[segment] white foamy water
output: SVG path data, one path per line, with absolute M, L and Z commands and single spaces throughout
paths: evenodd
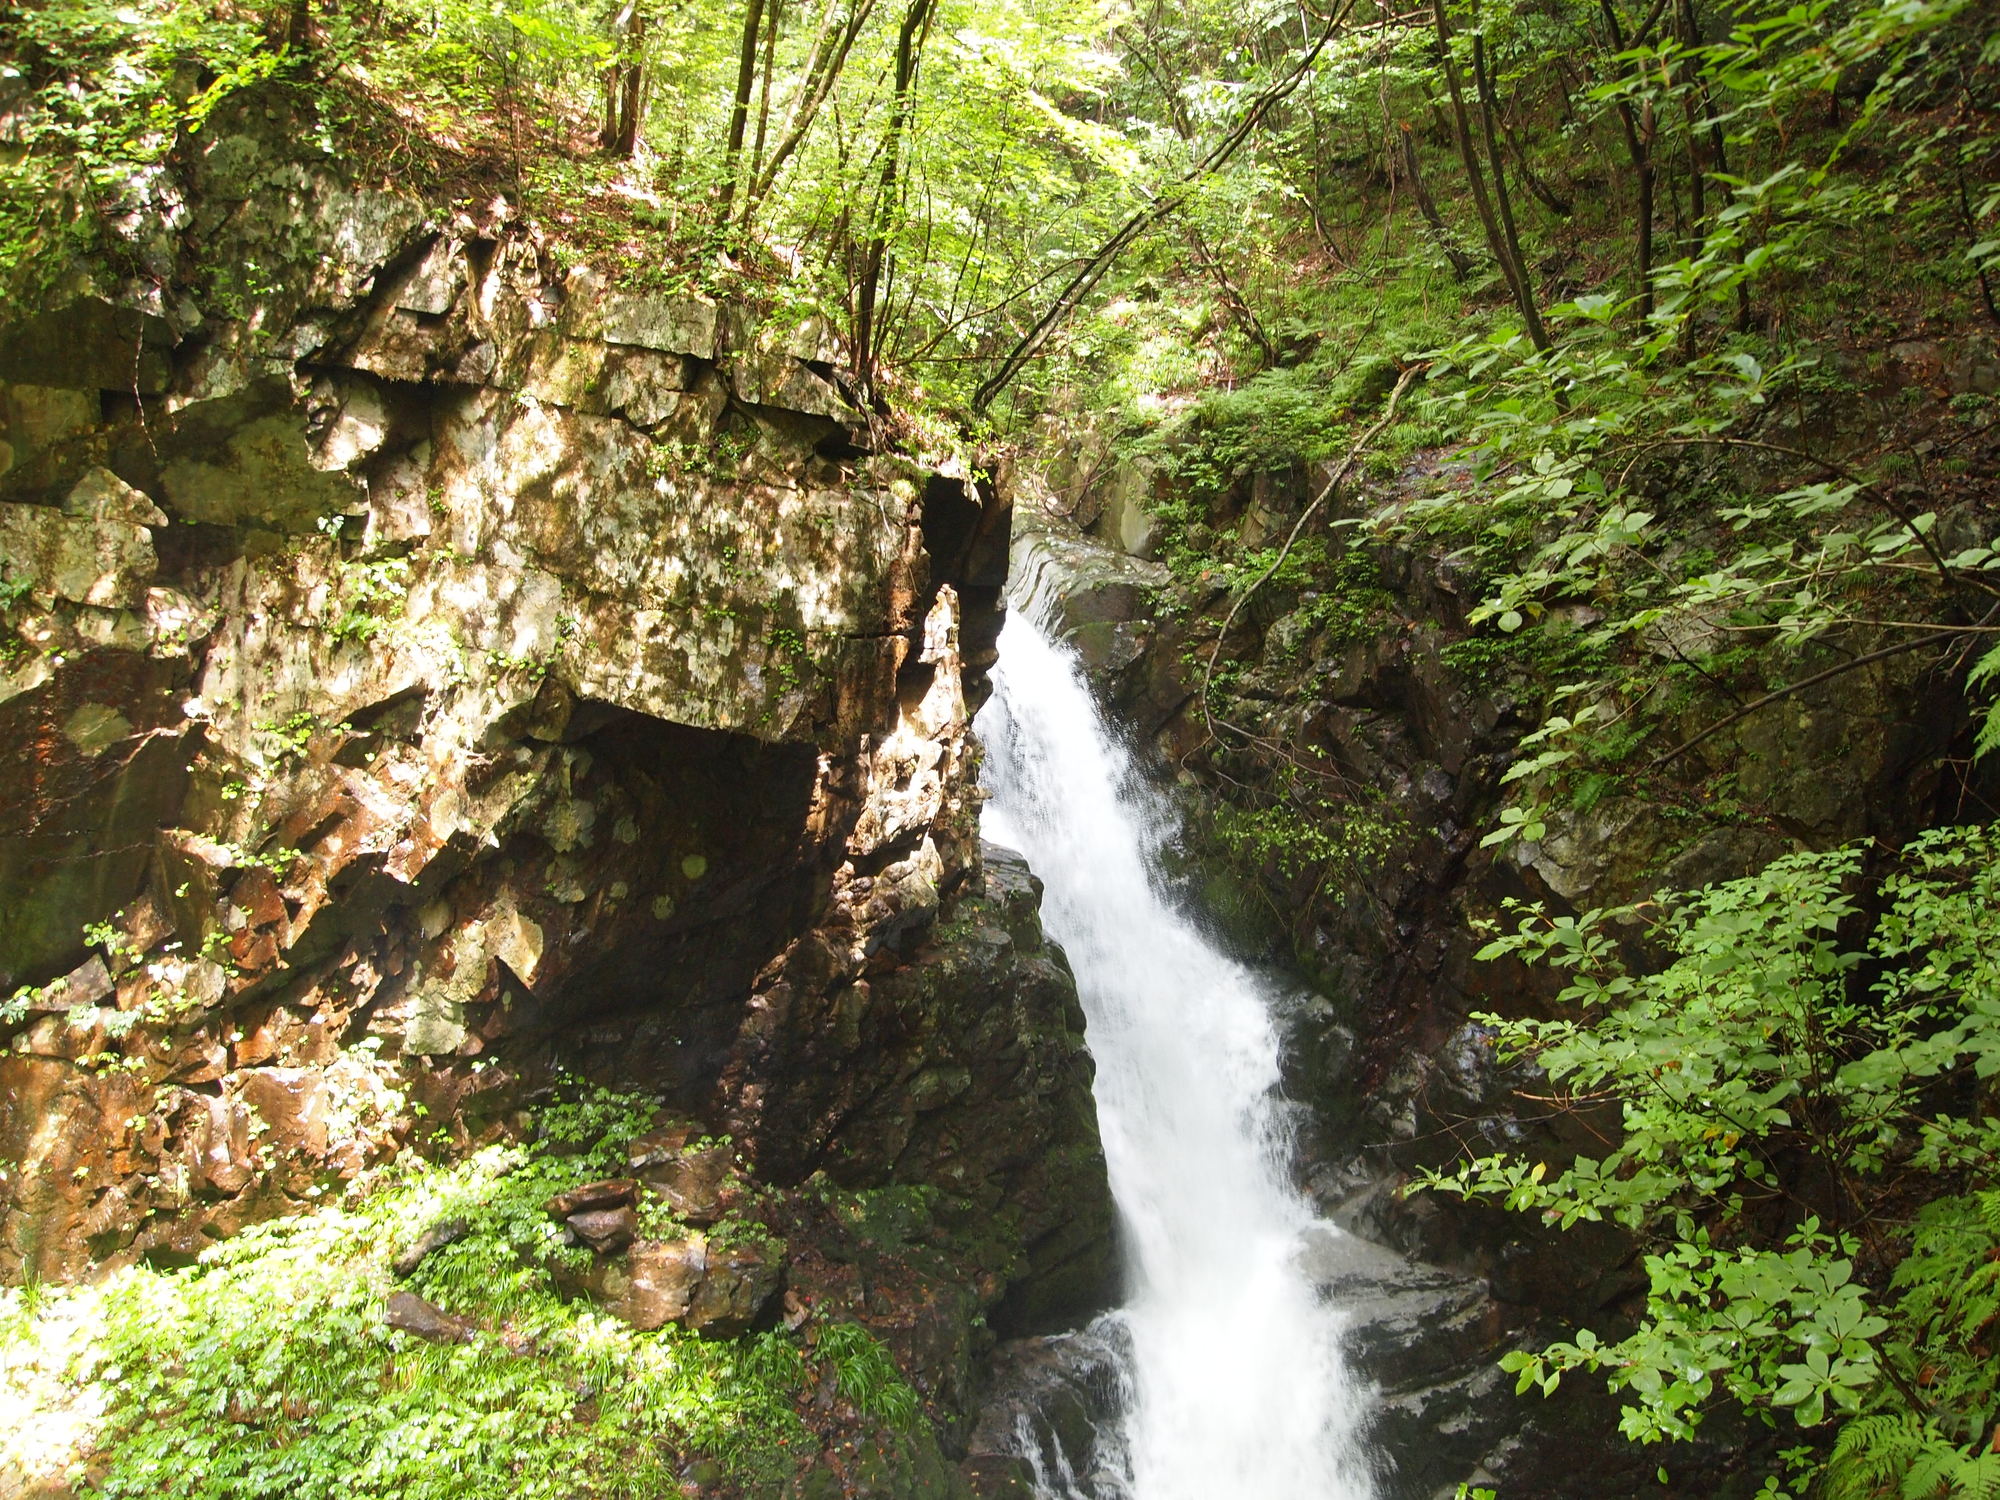
M 1342 1359 L 1342 1315 L 1319 1297 L 1299 1262 L 1308 1237 L 1333 1234 L 1292 1187 L 1279 1084 L 1279 1047 L 1271 996 L 1256 976 L 1218 951 L 1156 887 L 1157 850 L 1175 828 L 1169 811 L 1139 780 L 1124 749 L 1104 724 L 1071 656 L 1016 611 L 1002 633 L 995 694 L 977 723 L 986 747 L 984 836 L 1021 852 L 1046 886 L 1041 918 L 1070 959 L 1086 1014 L 1104 1148 L 1129 1255 L 1130 1302 L 1118 1313 L 1131 1349 L 1121 1430 L 1100 1447 L 1121 1471 L 1079 1480 L 1060 1456 L 1031 1455 L 1044 1500 L 1372 1500 L 1370 1468 L 1358 1442 L 1367 1396 Z

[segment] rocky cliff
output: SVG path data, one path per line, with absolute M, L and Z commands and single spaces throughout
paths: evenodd
M 1107 1294 L 1110 1213 L 1074 993 L 1060 955 L 1042 944 L 1026 872 L 980 861 L 969 715 L 983 694 L 1007 564 L 1007 499 L 956 468 L 890 449 L 844 393 L 814 329 L 694 295 L 610 283 L 500 201 L 454 211 L 342 176 L 277 93 L 250 93 L 213 121 L 198 150 L 134 191 L 114 254 L 0 328 L 0 738 L 14 753 L 0 805 L 0 1280 L 67 1280 L 137 1258 L 174 1265 L 254 1221 L 301 1211 L 402 1152 L 451 1153 L 521 1128 L 521 1110 L 571 1076 L 639 1092 L 710 1140 L 791 1228 L 796 1302 L 850 1309 L 885 1333 L 949 1437 L 968 1412 L 983 1314 L 1006 1331 L 1071 1318 Z M 806 1181 L 932 1189 L 940 1256 L 857 1258 L 853 1234 L 785 1195 Z M 742 1314 L 775 1319 L 775 1276 Z

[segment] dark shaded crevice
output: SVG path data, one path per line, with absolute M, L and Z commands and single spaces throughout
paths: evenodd
M 739 1029 L 743 1004 L 758 974 L 818 914 L 847 829 L 814 822 L 817 754 L 810 746 L 767 743 L 746 735 L 669 723 L 584 699 L 572 716 L 564 742 L 588 753 L 590 768 L 573 787 L 579 799 L 603 808 L 590 846 L 556 854 L 538 833 L 518 832 L 503 847 L 503 858 L 577 870 L 577 883 L 620 897 L 549 902 L 532 913 L 547 935 L 543 965 L 511 1008 L 503 1054 L 550 1053 L 590 1078 L 665 1092 L 684 1108 L 700 1109 Z

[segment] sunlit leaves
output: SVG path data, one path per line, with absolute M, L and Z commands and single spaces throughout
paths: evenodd
M 651 1101 L 588 1089 L 543 1111 L 535 1144 L 489 1146 L 451 1167 L 409 1160 L 333 1207 L 248 1228 L 178 1272 L 131 1266 L 94 1284 L 24 1297 L 0 1292 L 0 1391 L 11 1397 L 39 1390 L 78 1403 L 69 1411 L 26 1409 L 26 1424 L 72 1422 L 97 1445 L 90 1494 L 192 1500 L 452 1500 L 467 1493 L 564 1500 L 579 1494 L 671 1494 L 689 1454 L 703 1454 L 739 1484 L 782 1480 L 805 1433 L 794 1406 L 815 1356 L 782 1331 L 716 1341 L 674 1327 L 643 1334 L 556 1286 L 550 1268 L 589 1260 L 567 1246 L 542 1205 L 552 1191 L 625 1166 L 624 1142 L 654 1115 Z M 393 1255 L 442 1218 L 465 1218 L 469 1233 L 428 1257 L 405 1286 L 478 1325 L 464 1343 L 436 1346 L 391 1329 L 383 1319 Z M 915 1405 L 893 1364 L 861 1329 L 836 1332 L 825 1363 L 850 1399 L 888 1418 Z M 0 1435 L 0 1455 L 18 1452 L 12 1432 Z

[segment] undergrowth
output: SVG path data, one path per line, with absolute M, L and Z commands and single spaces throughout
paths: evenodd
M 641 1333 L 558 1287 L 553 1270 L 582 1268 L 589 1252 L 568 1246 L 542 1206 L 553 1192 L 624 1170 L 623 1146 L 652 1116 L 648 1102 L 596 1089 L 543 1110 L 532 1142 L 489 1146 L 450 1166 L 406 1159 L 331 1208 L 250 1228 L 183 1269 L 126 1268 L 91 1286 L 0 1291 L 0 1456 L 33 1475 L 63 1462 L 79 1495 L 308 1500 L 339 1497 L 645 1497 L 682 1495 L 680 1474 L 696 1459 L 740 1485 L 784 1478 L 813 1441 L 796 1408 L 818 1375 L 828 1372 L 861 1415 L 903 1423 L 916 1403 L 883 1349 L 858 1325 L 829 1324 L 811 1345 L 781 1330 L 715 1341 L 674 1326 Z M 400 1286 L 473 1325 L 464 1343 L 431 1344 L 386 1326 L 384 1303 Z M 463 1218 L 470 1232 L 428 1256 L 406 1282 L 396 1281 L 389 1262 L 434 1224 Z

